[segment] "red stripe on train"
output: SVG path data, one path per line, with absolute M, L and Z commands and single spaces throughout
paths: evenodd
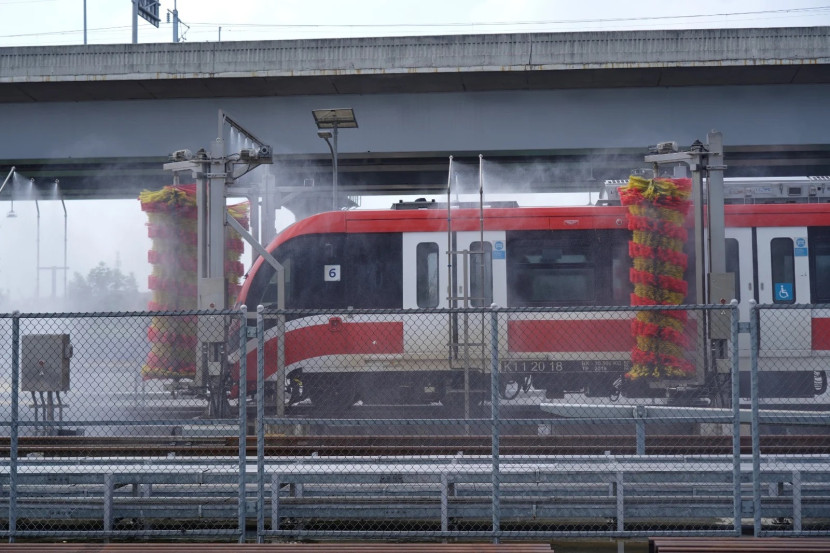
M 288 365 L 308 359 L 329 355 L 358 354 L 403 354 L 403 322 L 344 322 L 340 317 L 331 317 L 328 324 L 309 326 L 289 331 L 286 335 L 285 358 Z M 265 345 L 265 377 L 267 378 L 274 373 L 277 363 L 277 339 L 270 339 Z M 256 381 L 256 351 L 248 352 L 248 382 Z M 331 366 L 331 371 L 337 371 L 342 367 Z
M 631 319 L 594 319 L 592 320 L 514 320 L 508 322 L 508 349 L 512 352 L 615 352 L 630 351 L 635 344 L 631 329 Z
M 356 323 L 344 322 L 338 317 L 332 317 L 327 325 L 319 325 L 301 328 L 288 333 L 286 344 L 286 364 L 291 364 L 307 359 L 326 355 L 347 354 L 390 354 L 403 353 L 403 322 L 366 322 Z
M 812 334 L 812 350 L 830 350 L 830 318 L 813 318 L 811 326 Z

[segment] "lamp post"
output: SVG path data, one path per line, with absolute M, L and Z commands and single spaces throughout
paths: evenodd
M 352 108 L 338 108 L 334 109 L 324 109 L 312 110 L 313 115 L 318 129 L 318 136 L 326 141 L 332 157 L 332 210 L 337 210 L 338 206 L 337 193 L 338 195 L 338 151 L 337 147 L 338 131 L 339 128 L 358 128 L 357 122 Z

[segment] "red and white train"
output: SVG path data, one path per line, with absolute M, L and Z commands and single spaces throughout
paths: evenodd
M 355 210 L 323 213 L 306 218 L 285 229 L 267 248 L 285 269 L 286 309 L 331 310 L 332 315 L 289 315 L 286 325 L 285 359 L 290 403 L 308 398 L 317 405 L 341 409 L 361 399 L 364 403 L 423 403 L 456 401 L 465 386 L 475 400 L 489 397 L 490 370 L 480 350 L 481 315 L 415 314 L 348 314 L 347 309 L 397 310 L 460 307 L 466 295 L 470 306 L 539 307 L 629 306 L 631 291 L 626 208 L 614 204 L 612 196 L 601 205 L 580 207 L 524 207 L 492 206 L 483 208 L 483 242 L 479 207 L 453 208 L 449 221 L 446 206 L 426 201 L 396 205 L 390 210 Z M 749 299 L 762 304 L 830 304 L 830 177 L 768 179 L 725 179 L 727 272 L 736 273 L 735 297 L 739 302 L 742 321 L 749 321 Z M 511 312 L 501 330 L 503 378 L 531 383 L 551 399 L 575 392 L 594 397 L 653 395 L 655 390 L 620 378 L 630 368 L 631 312 L 539 313 Z M 827 391 L 826 367 L 830 359 L 830 310 L 805 309 L 765 312 L 761 333 L 771 353 L 762 365 L 761 394 L 768 397 L 811 398 Z M 237 300 L 254 313 L 258 305 L 274 306 L 277 292 L 275 270 L 260 258 L 253 266 Z M 273 381 L 276 368 L 275 326 L 266 330 L 266 377 Z M 466 272 L 458 255 L 452 263 L 447 251 L 471 251 Z M 710 395 L 713 380 L 707 377 L 697 380 L 697 390 Z M 249 367 L 255 367 L 254 341 L 248 343 Z M 250 370 L 248 392 L 255 391 L 254 370 Z M 694 285 L 685 301 L 694 305 Z M 742 348 L 748 350 L 748 337 L 741 336 Z M 686 278 L 694 278 L 692 261 Z

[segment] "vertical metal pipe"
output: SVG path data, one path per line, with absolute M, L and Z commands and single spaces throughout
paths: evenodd
M 60 194 L 61 202 L 64 214 L 64 236 L 63 259 L 63 295 L 66 299 L 67 292 L 68 264 L 68 258 L 67 254 L 68 246 L 68 219 L 67 212 L 62 192 Z
M 87 4 L 86 0 L 84 0 L 83 5 L 83 27 L 84 31 L 83 33 L 84 41 L 84 45 L 87 45 Z
M 793 532 L 799 535 L 802 531 L 802 484 L 801 471 L 793 469 L 792 474 L 793 513 Z
M 441 532 L 448 532 L 448 503 L 449 491 L 448 476 L 446 472 L 442 472 L 440 476 L 440 504 Z
M 645 421 L 645 406 L 641 405 L 637 405 L 635 408 L 635 421 L 636 443 L 636 451 L 637 455 L 645 455 L 645 438 L 646 434 Z
M 491 446 L 492 468 L 491 472 L 492 484 L 492 517 L 493 543 L 499 543 L 500 525 L 500 417 L 499 409 L 500 407 L 499 394 L 499 355 L 498 332 L 498 311 L 493 304 L 491 314 L 490 336 L 491 378 Z
M 10 466 L 9 515 L 8 519 L 9 529 L 9 543 L 15 542 L 17 515 L 17 483 L 19 428 L 19 401 L 20 337 L 20 311 L 14 311 L 12 315 L 12 336 L 11 399 L 10 451 Z
M 761 502 L 760 457 L 759 414 L 758 391 L 759 391 L 758 378 L 759 337 L 760 315 L 759 309 L 754 300 L 750 300 L 750 334 L 751 350 L 750 363 L 751 423 L 753 502 L 754 526 L 754 536 L 760 536 L 761 528 Z
M 178 29 L 179 25 L 179 21 L 177 7 L 177 2 L 174 0 L 174 9 L 172 13 L 173 15 L 173 42 L 178 44 L 179 40 L 179 33 Z
M 211 167 L 212 175 L 207 181 L 207 201 L 208 209 L 207 218 L 208 247 L 207 256 L 207 277 L 213 279 L 225 279 L 225 227 L 226 199 L 225 190 L 226 184 L 225 143 L 223 138 L 217 138 L 212 145 L 211 154 Z M 225 296 L 222 305 L 216 305 L 215 309 L 223 309 L 227 307 L 227 286 L 224 284 Z M 199 305 L 199 310 L 207 307 Z
M 257 321 L 256 328 L 257 350 L 256 426 L 257 438 L 257 543 L 263 543 L 264 521 L 264 442 L 265 439 L 264 424 L 265 411 L 264 406 L 265 396 L 264 392 L 265 382 L 264 362 L 265 358 L 264 305 L 257 305 Z M 277 382 L 278 388 L 281 383 Z
M 483 155 L 479 154 L 479 228 L 480 236 L 478 257 L 479 255 L 479 276 L 481 301 L 479 305 L 485 308 L 487 299 L 487 288 L 485 285 L 485 277 L 486 271 L 485 265 L 487 258 L 484 243 L 484 209 L 483 205 L 484 201 L 483 184 Z M 481 365 L 482 373 L 486 373 L 486 322 L 486 315 L 482 311 L 480 323 L 480 343 Z
M 463 350 L 464 372 L 464 419 L 470 419 L 470 363 L 471 365 L 469 346 L 469 313 L 466 311 L 469 306 L 469 284 L 470 280 L 469 275 L 469 251 L 465 251 L 463 258 L 462 284 L 464 288 L 463 307 L 465 310 L 462 318 L 463 322 Z M 470 430 L 469 425 L 465 425 L 465 433 L 469 434 Z
M 732 343 L 731 354 L 731 399 L 733 423 L 732 427 L 733 443 L 733 500 L 734 532 L 737 537 L 741 535 L 741 455 L 740 442 L 741 437 L 740 424 L 740 393 L 739 370 L 739 320 L 738 301 L 734 299 L 730 302 L 731 314 L 731 339 Z
M 260 197 L 265 195 L 261 192 L 250 193 L 247 198 L 250 207 L 249 212 L 250 230 L 253 237 L 257 242 L 261 244 L 266 241 L 263 236 L 262 229 L 262 224 L 260 221 Z M 260 254 L 252 247 L 251 256 L 251 267 L 255 263 Z M 265 187 L 260 187 L 259 190 L 262 191 Z
M 279 474 L 275 473 L 271 475 L 271 503 L 272 501 L 271 510 L 271 530 L 279 530 L 279 501 L 280 479 Z
M 621 471 L 617 471 L 615 481 L 616 487 L 616 496 L 617 532 L 624 532 L 625 528 L 625 524 L 624 501 L 625 497 L 624 486 L 624 473 Z
M 115 481 L 113 473 L 108 473 L 104 475 L 104 487 L 103 510 L 103 529 L 106 535 L 106 541 L 108 542 L 113 529 L 114 517 L 114 489 Z
M 239 504 L 238 509 L 239 543 L 245 543 L 246 515 L 246 509 L 247 503 L 246 499 L 247 453 L 247 407 L 246 403 L 247 393 L 247 306 L 243 304 L 240 308 L 240 329 L 238 339 L 239 363 L 239 376 L 238 411 L 239 423 L 238 448 L 239 462 L 238 466 L 239 472 Z
M 708 200 L 707 204 L 709 253 L 709 270 L 713 273 L 725 273 L 725 235 L 723 173 L 725 167 L 723 163 L 723 138 L 721 132 L 710 132 L 707 136 L 707 141 L 709 153 L 706 157 L 707 163 L 707 192 Z M 713 301 L 717 298 L 707 298 L 707 300 Z
M 447 267 L 448 302 L 447 306 L 451 308 L 455 307 L 455 300 L 451 299 L 456 296 L 455 287 L 455 280 L 453 271 L 454 257 L 452 245 L 452 225 L 451 198 L 453 171 L 453 156 L 449 156 L 449 163 L 447 193 Z M 449 313 L 448 318 L 448 368 L 452 369 L 453 349 L 453 326 L 452 322 L 455 315 Z
M 40 250 L 40 214 L 39 205 L 35 197 L 34 201 L 36 208 L 36 279 L 36 292 L 35 296 L 38 301 L 40 298 Z
M 285 335 L 285 328 L 286 316 L 284 311 L 286 302 L 285 295 L 285 271 L 281 269 L 277 273 L 278 291 L 278 308 L 280 311 L 276 318 L 277 330 L 277 336 L 275 337 L 277 341 L 277 398 L 276 413 L 277 417 L 284 417 L 286 400 L 284 383 L 286 378 L 285 349 L 286 342 Z
M 704 220 L 704 209 L 705 209 L 703 197 L 701 174 L 700 170 L 692 170 L 692 194 L 694 214 L 694 221 L 695 229 L 694 236 L 695 270 L 696 302 L 700 304 L 708 303 L 708 297 L 706 293 L 706 285 L 704 281 L 706 271 L 705 264 Z
M 138 0 L 132 0 L 132 44 L 138 44 Z
M 333 159 L 333 186 L 332 209 L 335 212 L 338 208 L 338 203 L 337 199 L 338 191 L 338 128 L 337 121 L 334 121 L 332 125 Z
M 274 175 L 266 174 L 263 179 L 260 189 L 261 202 L 260 211 L 260 231 L 259 235 L 261 243 L 265 246 L 268 246 L 276 236 L 275 210 L 282 208 L 282 199 L 279 192 L 276 189 L 276 179 Z

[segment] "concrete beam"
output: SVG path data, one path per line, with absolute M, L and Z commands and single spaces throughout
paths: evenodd
M 0 102 L 31 102 L 213 97 L 233 97 L 534 89 L 755 84 L 797 84 L 830 82 L 830 27 L 725 29 L 433 36 L 243 42 L 22 47 L 0 49 Z

